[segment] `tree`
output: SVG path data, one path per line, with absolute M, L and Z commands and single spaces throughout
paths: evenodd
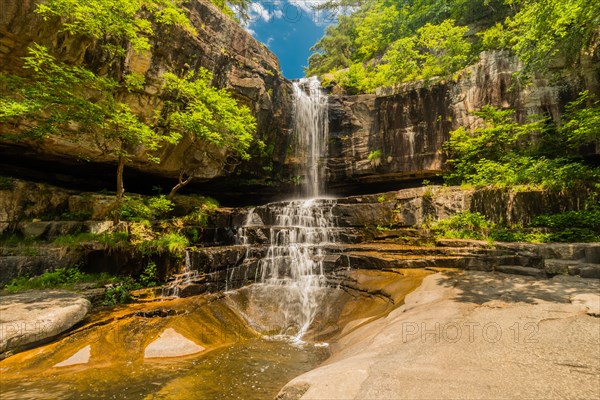
M 337 25 L 333 25 L 326 28 L 326 34 L 310 50 L 314 52 L 308 60 L 308 67 L 306 70 L 306 76 L 322 74 L 348 67 L 352 64 L 352 57 L 355 51 L 354 43 L 356 35 L 355 20 L 346 16 L 341 16 Z
M 386 1 L 379 1 L 366 12 L 361 24 L 357 25 L 356 31 L 357 35 L 356 40 L 358 60 L 363 61 L 368 60 L 377 55 L 381 55 L 390 43 L 400 36 L 403 36 L 403 25 L 401 24 L 403 15 L 400 13 L 406 10 L 404 8 L 399 10 L 394 2 L 388 5 Z
M 253 140 L 256 129 L 256 121 L 250 110 L 244 106 L 240 106 L 227 90 L 214 88 L 210 84 L 213 75 L 202 67 L 197 73 L 190 72 L 181 77 L 171 73 L 164 73 L 165 83 L 163 89 L 166 104 L 162 114 L 162 125 L 164 130 L 179 135 L 188 135 L 193 141 L 201 140 L 225 149 L 231 154 L 234 160 L 249 158 L 248 150 Z M 179 181 L 173 188 L 167 198 L 172 199 L 178 190 L 193 180 L 193 171 L 186 171 L 182 170 L 179 177 Z
M 85 35 L 94 39 L 101 40 L 104 48 L 115 54 L 123 55 L 125 51 L 124 42 L 129 43 L 135 51 L 149 50 L 150 46 L 149 38 L 154 33 L 150 16 L 159 24 L 166 26 L 176 25 L 182 27 L 192 33 L 196 33 L 182 8 L 183 0 L 48 0 L 38 5 L 36 12 L 43 16 L 45 20 L 56 18 L 61 21 L 61 30 L 73 34 Z
M 29 51 L 30 55 L 25 58 L 24 68 L 32 72 L 29 78 L 4 77 L 10 84 L 12 97 L 5 97 L 0 100 L 0 122 L 17 122 L 25 126 L 21 133 L 13 136 L 14 140 L 41 139 L 50 135 L 82 135 L 89 141 L 93 141 L 103 154 L 113 154 L 118 160 L 116 179 L 117 184 L 116 197 L 116 208 L 124 195 L 123 175 L 124 167 L 131 157 L 134 149 L 141 146 L 146 150 L 148 158 L 155 162 L 160 161 L 151 154 L 162 142 L 175 143 L 180 139 L 180 135 L 174 131 L 159 132 L 153 129 L 130 110 L 128 106 L 118 100 L 119 94 L 123 88 L 111 78 L 101 77 L 82 67 L 67 65 L 56 60 L 44 46 L 34 45 Z
M 576 152 L 564 147 L 552 150 L 539 145 L 554 128 L 546 119 L 536 116 L 532 121 L 521 124 L 514 120 L 514 110 L 499 110 L 491 106 L 486 106 L 473 114 L 482 118 L 483 125 L 476 128 L 468 128 L 462 127 L 450 133 L 450 138 L 446 145 L 451 157 L 449 161 L 453 168 L 445 177 L 448 182 L 454 184 L 465 183 L 484 186 L 534 185 L 557 190 L 575 187 L 590 187 L 600 182 L 600 168 L 587 166 Z M 571 117 L 563 117 L 562 126 L 568 125 Z
M 386 75 L 390 82 L 401 82 L 419 79 L 421 75 L 421 70 L 420 66 L 423 57 L 416 48 L 416 42 L 414 37 L 406 37 L 395 41 L 390 47 L 383 58 L 386 63 L 379 66 L 379 69 L 388 68 Z
M 577 61 L 581 52 L 588 48 L 594 39 L 599 34 L 598 29 L 600 25 L 600 2 L 585 0 L 514 0 L 513 2 L 520 7 L 519 12 L 512 18 L 507 19 L 507 24 L 512 33 L 512 48 L 526 65 L 528 69 L 533 71 L 546 70 L 553 62 L 558 55 L 563 55 L 568 63 Z
M 418 36 L 418 44 L 423 47 L 423 54 L 424 61 L 422 67 L 422 74 L 424 78 L 449 74 L 457 71 L 464 67 L 468 64 L 471 45 L 464 38 L 465 33 L 469 30 L 467 26 L 456 26 L 454 20 L 446 20 L 437 25 L 427 24 L 417 30 Z
M 565 110 L 560 127 L 560 131 L 566 138 L 569 144 L 576 148 L 580 146 L 594 141 L 600 143 L 600 101 L 587 90 L 580 93 L 579 97 L 574 101 L 567 104 Z

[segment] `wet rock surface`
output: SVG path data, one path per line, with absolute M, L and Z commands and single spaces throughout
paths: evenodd
M 420 285 L 428 271 L 393 271 L 379 272 L 354 270 L 339 273 L 339 287 L 323 288 L 326 301 L 314 321 L 313 326 L 300 343 L 283 335 L 285 316 L 277 313 L 281 292 L 272 287 L 262 290 L 259 284 L 223 293 L 133 304 L 95 313 L 69 335 L 47 345 L 20 353 L 1 361 L 2 399 L 27 399 L 72 397 L 89 398 L 91 393 L 96 397 L 142 398 L 148 396 L 173 399 L 206 398 L 273 398 L 285 383 L 294 377 L 317 366 L 329 355 L 328 345 L 314 341 L 326 340 L 333 342 L 369 322 L 386 315 L 402 304 L 405 295 Z

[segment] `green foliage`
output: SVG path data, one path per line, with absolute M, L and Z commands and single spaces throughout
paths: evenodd
M 249 159 L 248 149 L 253 140 L 256 129 L 256 121 L 250 110 L 245 106 L 240 106 L 227 90 L 214 88 L 210 85 L 213 75 L 202 67 L 196 75 L 192 71 L 181 78 L 171 73 L 165 73 L 164 94 L 167 100 L 165 110 L 163 114 L 163 122 L 168 132 L 176 132 L 180 134 L 187 134 L 217 146 L 224 147 L 243 159 Z
M 158 196 L 152 197 L 148 199 L 148 206 L 153 213 L 154 213 L 155 217 L 159 218 L 170 213 L 174 208 L 174 204 L 163 195 Z
M 352 63 L 352 58 L 355 51 L 355 47 L 354 42 L 356 38 L 356 23 L 354 18 L 342 15 L 339 18 L 337 26 L 332 25 L 327 27 L 325 36 L 316 43 L 310 50 L 314 52 L 308 60 L 308 67 L 306 70 L 306 75 L 313 75 L 325 73 L 349 67 Z
M 600 182 L 600 169 L 585 164 L 578 156 L 576 150 L 565 148 L 564 143 L 582 143 L 581 136 L 587 140 L 594 137 L 595 128 L 576 118 L 588 117 L 592 118 L 599 110 L 583 108 L 581 98 L 567 106 L 568 112 L 562 119 L 558 138 L 565 138 L 559 141 L 546 120 L 536 117 L 525 125 L 515 121 L 513 110 L 500 110 L 487 105 L 474 114 L 482 119 L 483 126 L 473 129 L 460 128 L 450 133 L 450 138 L 446 145 L 451 154 L 450 162 L 454 169 L 445 176 L 449 184 L 470 184 L 480 186 L 502 186 L 529 185 L 558 190 L 583 186 L 592 186 Z
M 60 26 L 61 30 L 70 34 L 86 36 L 95 40 L 103 46 L 109 73 L 101 76 L 82 66 L 74 66 L 60 62 L 42 46 L 35 44 L 30 48 L 28 57 L 24 58 L 24 67 L 30 71 L 26 78 L 0 75 L 0 86 L 7 89 L 0 99 L 0 123 L 9 123 L 14 128 L 4 137 L 19 140 L 26 140 L 54 135 L 68 135 L 72 139 L 77 135 L 85 135 L 84 140 L 97 145 L 99 151 L 118 159 L 117 178 L 117 206 L 123 195 L 123 169 L 134 153 L 143 150 L 149 161 L 160 162 L 154 152 L 165 143 L 176 144 L 184 134 L 191 134 L 219 147 L 225 147 L 239 157 L 248 158 L 247 150 L 255 129 L 255 121 L 248 108 L 239 106 L 229 93 L 209 86 L 212 78 L 205 70 L 200 71 L 200 79 L 193 79 L 192 73 L 179 80 L 166 75 L 170 98 L 159 121 L 149 121 L 137 115 L 122 100 L 126 92 L 144 90 L 145 76 L 121 68 L 113 68 L 113 64 L 120 63 L 128 50 L 141 51 L 148 50 L 155 26 L 179 26 L 195 34 L 181 0 L 48 0 L 39 4 L 36 10 L 44 19 Z M 235 0 L 227 4 L 237 7 L 241 13 L 247 8 L 248 0 Z M 20 132 L 13 132 L 18 125 Z
M 457 71 L 465 67 L 470 59 L 470 49 L 471 45 L 463 38 L 468 30 L 467 26 L 456 26 L 454 20 L 446 20 L 436 25 L 428 23 L 417 30 L 418 38 L 418 44 L 427 50 L 422 52 L 423 61 L 421 67 L 422 73 L 422 77 L 426 79 L 431 77 L 447 75 Z
M 211 212 L 209 210 L 202 208 L 198 208 L 193 211 L 184 217 L 184 220 L 186 223 L 198 226 L 203 227 L 207 225 L 209 216 Z
M 600 232 L 600 207 L 594 207 L 594 208 L 582 211 L 572 211 L 556 214 L 538 216 L 532 220 L 531 225 L 539 227 L 548 227 L 558 229 L 563 229 L 569 227 L 587 228 L 598 231 Z
M 192 225 L 195 227 L 204 227 L 208 221 L 208 217 L 219 207 L 218 201 L 212 198 L 203 196 L 182 196 L 177 198 L 176 202 L 179 210 L 185 213 L 182 219 L 186 225 Z
M 447 238 L 449 238 L 483 240 L 487 238 L 490 230 L 494 227 L 493 223 L 487 220 L 484 216 L 477 212 L 473 213 L 466 211 L 436 222 L 432 224 L 431 229 L 438 231 L 441 236 Z
M 0 105 L 0 122 L 17 121 L 27 121 L 24 125 L 29 126 L 25 131 L 15 136 L 15 140 L 26 140 L 32 138 L 41 138 L 51 135 L 85 135 L 90 142 L 95 143 L 103 153 L 111 153 L 119 159 L 119 164 L 124 166 L 131 156 L 130 150 L 143 146 L 148 152 L 148 158 L 156 163 L 159 159 L 151 154 L 164 142 L 175 143 L 181 138 L 177 132 L 166 132 L 153 129 L 132 112 L 127 105 L 118 101 L 122 87 L 113 79 L 98 76 L 83 67 L 71 66 L 56 60 L 44 46 L 34 45 L 29 50 L 30 55 L 25 58 L 24 68 L 31 70 L 30 78 L 3 77 L 12 96 L 4 98 Z M 122 179 L 122 167 L 117 169 L 117 178 Z M 22 103 L 24 107 L 17 109 L 13 107 L 14 103 Z
M 5 247 L 31 246 L 37 244 L 37 242 L 34 238 L 26 236 L 22 236 L 15 234 L 6 235 L 0 236 L 0 244 Z
M 454 20 L 446 20 L 437 25 L 427 24 L 417 30 L 413 36 L 403 37 L 385 46 L 386 50 L 380 61 L 366 63 L 360 62 L 352 64 L 347 71 L 341 71 L 336 74 L 336 81 L 351 93 L 370 92 L 381 86 L 421 79 L 427 79 L 437 76 L 443 76 L 451 74 L 465 67 L 471 59 L 470 53 L 471 45 L 463 38 L 468 28 L 455 25 Z
M 525 231 L 521 230 L 512 230 L 504 228 L 499 227 L 489 232 L 489 238 L 495 241 L 508 242 L 517 242 L 540 243 L 546 243 L 551 241 L 551 234 L 542 232 L 538 230 L 529 230 Z
M 125 49 L 122 45 L 123 41 L 129 42 L 134 50 L 141 51 L 150 49 L 149 37 L 153 35 L 152 23 L 150 17 L 158 23 L 167 26 L 178 25 L 195 35 L 195 31 L 182 8 L 182 0 L 48 0 L 37 6 L 36 12 L 46 20 L 61 20 L 61 30 L 73 34 L 83 34 L 95 39 L 104 40 L 104 47 L 119 54 L 124 54 Z
M 89 131 L 92 126 L 100 125 L 103 121 L 104 110 L 108 105 L 108 100 L 103 93 L 111 91 L 115 84 L 111 79 L 99 77 L 84 68 L 65 65 L 57 61 L 54 57 L 50 55 L 45 47 L 35 44 L 29 50 L 29 56 L 24 58 L 24 68 L 30 71 L 31 77 L 27 79 L 0 75 L 0 80 L 4 82 L 7 88 L 5 95 L 0 101 L 0 122 L 7 122 L 19 119 L 30 121 L 30 127 L 22 138 L 40 138 L 50 134 L 58 134 L 63 131 L 70 132 L 75 125 L 81 131 Z
M 182 255 L 185 250 L 185 248 L 189 246 L 189 242 L 186 236 L 178 233 L 168 233 L 154 240 L 143 242 L 140 246 L 141 251 L 146 254 L 153 254 L 170 253 L 174 255 Z
M 126 196 L 123 201 L 120 205 L 120 219 L 127 221 L 134 221 L 138 222 L 151 220 L 153 217 L 153 213 L 149 206 L 145 202 L 142 198 L 132 197 Z
M 368 156 L 368 159 L 373 167 L 375 168 L 381 165 L 382 151 L 378 149 L 379 150 L 371 151 Z
M 515 16 L 506 20 L 506 26 L 512 31 L 511 40 L 511 47 L 530 70 L 546 70 L 558 56 L 564 56 L 568 63 L 578 60 L 580 53 L 589 47 L 597 34 L 597 29 L 600 24 L 600 3 L 596 1 L 582 0 L 546 0 L 542 1 L 526 0 L 515 0 L 510 2 L 519 9 Z
M 331 1 L 323 3 L 319 8 L 326 9 L 342 7 L 351 3 L 352 14 L 341 16 L 337 25 L 328 27 L 323 38 L 311 49 L 314 53 L 308 60 L 307 75 L 318 75 L 341 70 L 359 64 L 366 70 L 366 79 L 361 80 L 341 74 L 336 81 L 352 91 L 373 91 L 375 87 L 437 76 L 450 75 L 467 65 L 477 53 L 479 46 L 470 43 L 477 40 L 476 35 L 467 41 L 464 37 L 468 30 L 467 26 L 476 23 L 477 29 L 485 29 L 503 21 L 506 16 L 511 14 L 512 7 L 501 0 L 411 0 L 402 1 L 374 0 L 370 1 Z M 358 66 L 350 74 L 359 74 Z
M 390 227 L 383 226 L 379 224 L 376 226 L 376 230 L 379 232 L 385 232 L 390 231 Z
M 575 147 L 594 141 L 600 142 L 600 101 L 588 91 L 583 91 L 576 100 L 567 104 L 566 106 L 562 124 L 560 130 L 564 137 L 567 137 L 569 144 Z
M 377 150 L 371 151 L 368 156 L 368 160 L 371 161 L 381 159 L 382 155 L 382 151 L 379 149 Z
M 147 221 L 151 221 L 166 217 L 174 210 L 174 204 L 164 195 L 159 195 L 148 198 L 138 197 L 125 197 L 120 206 L 120 216 L 123 220 L 139 222 Z
M 46 272 L 41 275 L 29 278 L 25 276 L 14 279 L 3 288 L 10 293 L 22 292 L 28 290 L 58 288 L 70 288 L 79 283 L 95 283 L 96 286 L 100 286 L 111 279 L 107 274 L 87 274 L 82 272 L 76 267 L 68 267 L 66 268 L 59 268 L 50 272 Z
M 129 248 L 129 235 L 125 232 L 113 232 L 111 233 L 94 234 L 92 233 L 83 233 L 72 235 L 62 235 L 55 238 L 53 242 L 55 245 L 67 247 L 75 250 L 82 242 L 97 242 L 103 245 L 110 250 Z
M 481 38 L 482 43 L 481 44 L 483 50 L 503 50 L 511 48 L 512 32 L 508 31 L 507 30 L 504 25 L 500 23 L 496 23 L 495 25 L 491 27 L 484 31 L 477 33 Z
M 122 283 L 110 288 L 105 292 L 104 297 L 103 305 L 108 306 L 114 306 L 118 304 L 124 304 L 132 302 L 132 298 L 130 290 L 133 290 L 133 284 Z
M 385 73 L 392 82 L 392 75 L 394 81 L 398 82 L 416 80 L 420 78 L 420 71 L 419 64 L 423 61 L 421 55 L 417 49 L 417 44 L 414 37 L 408 37 L 399 39 L 392 44 L 382 59 L 387 62 L 388 69 Z M 378 68 L 380 69 L 385 68 L 385 63 Z
M 193 141 L 200 140 L 217 148 L 224 148 L 227 152 L 227 163 L 236 164 L 238 159 L 247 160 L 251 157 L 249 150 L 252 144 L 259 152 L 265 145 L 259 140 L 253 140 L 256 129 L 256 121 L 249 108 L 238 103 L 227 90 L 214 88 L 210 84 L 212 80 L 212 74 L 201 67 L 197 74 L 189 72 L 182 78 L 170 73 L 165 73 L 164 95 L 166 102 L 161 117 L 161 124 L 166 131 L 189 136 Z M 172 198 L 177 190 L 190 182 L 193 176 L 191 172 L 185 180 L 182 172 L 178 183 L 172 190 L 168 197 Z
M 153 287 L 157 285 L 158 278 L 157 273 L 157 267 L 154 262 L 150 261 L 147 265 L 143 272 L 138 279 L 138 283 L 143 287 Z
M 452 74 L 467 65 L 480 50 L 505 49 L 515 52 L 525 64 L 527 72 L 542 71 L 555 64 L 557 59 L 566 61 L 566 65 L 577 63 L 581 55 L 593 45 L 600 25 L 600 3 L 596 1 L 579 0 L 408 0 L 403 1 L 375 0 L 371 1 L 326 1 L 318 8 L 331 9 L 352 3 L 351 13 L 340 18 L 338 24 L 327 28 L 325 35 L 312 49 L 313 54 L 308 61 L 307 75 L 318 75 L 338 71 L 356 64 L 363 64 L 368 78 L 357 82 L 355 77 L 339 83 L 353 91 L 373 91 L 376 86 Z M 467 25 L 472 33 L 466 41 Z
M 92 213 L 91 211 L 78 211 L 74 212 L 66 212 L 62 213 L 59 217 L 60 220 L 75 221 L 83 221 L 91 219 Z
M 357 56 L 362 60 L 368 60 L 377 55 L 381 54 L 394 39 L 402 27 L 401 23 L 402 19 L 406 15 L 401 15 L 401 11 L 391 2 L 374 2 L 373 6 L 366 11 L 361 23 L 356 28 L 356 32 L 357 36 L 355 41 L 357 48 Z M 401 10 L 405 13 L 405 8 Z
M 529 225 L 537 230 L 543 229 L 546 232 L 538 235 L 538 241 L 543 242 L 600 242 L 600 205 L 595 205 L 587 209 L 576 211 L 570 211 L 554 214 L 541 215 L 534 218 Z M 533 241 L 528 236 L 522 237 L 516 236 L 517 241 Z
M 479 213 L 463 212 L 432 224 L 431 229 L 437 231 L 438 236 L 449 238 L 487 240 L 510 242 L 525 242 L 538 243 L 561 242 L 600 242 L 600 206 L 594 205 L 587 209 L 578 211 L 571 211 L 555 214 L 537 216 L 525 227 L 507 227 L 496 224 L 488 220 Z
M 129 73 L 124 76 L 124 86 L 128 92 L 138 91 L 142 91 L 144 89 L 146 80 L 144 75 L 136 73 Z

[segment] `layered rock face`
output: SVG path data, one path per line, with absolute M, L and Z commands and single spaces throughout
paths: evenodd
M 600 244 L 557 244 L 497 243 L 493 245 L 485 241 L 435 239 L 432 232 L 423 228 L 430 221 L 436 221 L 463 212 L 479 212 L 492 221 L 512 226 L 527 225 L 536 215 L 579 209 L 588 194 L 575 191 L 560 195 L 543 190 L 517 191 L 508 188 L 498 189 L 462 189 L 458 187 L 430 186 L 371 195 L 355 196 L 337 199 L 330 209 L 333 226 L 329 228 L 329 234 L 336 239 L 322 248 L 323 269 L 331 284 L 341 272 L 355 268 L 382 270 L 393 268 L 454 268 L 501 272 L 539 277 L 553 276 L 559 274 L 577 275 L 587 278 L 600 278 Z M 221 209 L 211 217 L 208 228 L 204 229 L 198 248 L 190 251 L 191 267 L 201 273 L 197 284 L 182 289 L 182 295 L 190 295 L 205 291 L 228 290 L 253 283 L 261 274 L 261 261 L 274 255 L 268 251 L 270 244 L 281 235 L 280 211 L 288 203 L 280 202 L 257 207 L 252 210 L 252 223 L 247 225 L 249 209 Z
M 149 118 L 164 105 L 159 95 L 163 73 L 169 71 L 177 73 L 204 67 L 214 74 L 213 85 L 230 89 L 236 98 L 252 110 L 257 119 L 257 130 L 263 140 L 273 144 L 273 163 L 278 163 L 287 146 L 291 113 L 291 87 L 280 73 L 278 60 L 265 46 L 257 41 L 235 22 L 223 14 L 207 0 L 192 0 L 187 3 L 190 19 L 197 31 L 196 37 L 182 29 L 156 26 L 151 51 L 140 54 L 131 51 L 119 67 L 146 76 L 146 85 L 143 92 L 125 94 L 125 101 L 136 113 Z M 2 5 L 0 16 L 0 73 L 22 75 L 22 57 L 27 55 L 27 49 L 34 43 L 44 45 L 59 59 L 68 63 L 85 65 L 96 73 L 103 74 L 109 65 L 101 51 L 99 44 L 89 39 L 60 32 L 58 20 L 44 21 L 35 12 L 39 0 L 8 0 Z M 34 169 L 43 169 L 44 173 L 34 177 L 43 180 L 52 172 L 64 172 L 63 176 L 53 176 L 55 181 L 64 180 L 108 179 L 113 172 L 116 161 L 113 156 L 101 152 L 91 140 L 60 138 L 47 138 L 42 142 L 12 143 L 0 135 L 0 157 L 7 171 Z M 201 142 L 191 143 L 189 139 L 185 139 L 175 146 L 165 146 L 159 153 L 160 165 L 146 161 L 144 148 L 138 149 L 130 164 L 144 176 L 176 178 L 182 168 L 194 174 L 196 178 L 205 180 L 226 175 L 231 172 L 225 162 L 227 155 L 222 149 Z M 4 126 L 1 133 L 7 133 L 9 127 Z
M 582 88 L 593 90 L 598 86 L 598 67 L 583 71 L 579 75 L 556 82 L 537 77 L 528 85 L 521 85 L 514 75 L 522 68 L 516 57 L 506 52 L 483 52 L 478 63 L 465 69 L 456 80 L 445 82 L 417 82 L 379 89 L 376 94 L 353 96 L 333 95 L 330 99 L 330 138 L 328 165 L 330 186 L 335 193 L 347 194 L 368 188 L 370 183 L 374 192 L 393 187 L 380 185 L 399 184 L 404 181 L 435 177 L 447 168 L 443 145 L 449 136 L 449 132 L 461 126 L 472 126 L 480 121 L 470 113 L 488 104 L 501 108 L 514 108 L 518 119 L 524 121 L 530 114 L 545 114 L 557 122 L 566 103 L 574 99 Z M 600 149 L 590 149 L 592 154 L 600 155 Z

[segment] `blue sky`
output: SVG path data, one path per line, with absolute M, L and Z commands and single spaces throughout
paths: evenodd
M 331 12 L 318 12 L 311 8 L 324 0 L 268 0 L 252 2 L 249 8 L 250 19 L 245 24 L 245 28 L 258 40 L 262 42 L 276 54 L 280 61 L 282 72 L 287 79 L 296 79 L 304 76 L 303 67 L 307 65 L 307 60 L 311 53 L 310 48 L 323 36 L 326 26 L 332 23 L 333 16 Z

